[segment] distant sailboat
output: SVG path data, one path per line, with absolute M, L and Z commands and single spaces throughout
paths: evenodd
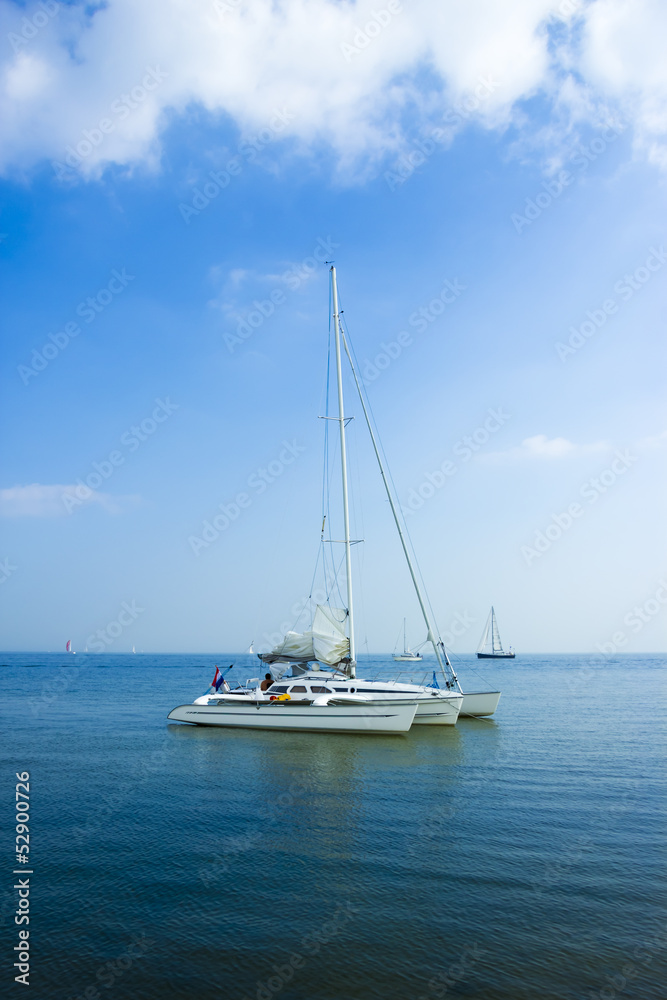
M 134 655 L 136 652 L 135 645 L 132 645 L 132 649 L 131 651 Z
M 67 640 L 66 647 L 66 652 L 71 654 L 75 654 L 75 652 L 72 648 L 71 640 Z
M 399 654 L 394 652 L 393 657 L 394 661 L 405 662 L 417 662 L 422 661 L 423 657 L 421 653 L 411 651 L 407 645 L 406 636 L 406 620 L 404 617 L 403 628 L 403 652 Z
M 254 640 L 252 640 L 246 654 L 250 655 L 254 654 L 254 650 L 253 646 Z
M 504 651 L 499 633 L 495 611 L 492 606 L 477 652 L 477 658 L 502 658 L 504 659 L 515 658 L 515 653 L 510 646 L 508 651 Z M 490 647 L 487 651 L 489 644 L 489 635 L 491 636 L 490 643 Z

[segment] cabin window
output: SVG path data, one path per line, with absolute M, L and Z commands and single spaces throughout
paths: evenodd
M 290 693 L 306 693 L 308 689 L 304 686 L 294 686 L 290 688 Z
M 334 688 L 334 691 L 339 692 L 347 692 L 348 690 L 348 688 L 343 688 L 338 687 Z
M 333 693 L 332 690 L 324 686 L 318 686 L 312 685 L 310 689 L 312 693 L 320 694 L 325 693 Z
M 280 686 L 272 685 L 271 689 L 270 687 L 271 692 L 286 693 L 289 687 L 285 686 Z

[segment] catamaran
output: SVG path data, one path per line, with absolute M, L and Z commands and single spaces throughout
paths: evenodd
M 205 725 L 360 732 L 405 732 L 413 723 L 428 725 L 455 725 L 460 712 L 473 716 L 491 715 L 497 709 L 500 691 L 463 692 L 432 620 L 389 482 L 339 312 L 335 266 L 330 267 L 337 394 L 337 415 L 323 418 L 338 423 L 342 495 L 343 539 L 324 538 L 327 515 L 322 520 L 321 545 L 343 542 L 344 550 L 347 608 L 340 609 L 327 604 L 316 606 L 309 629 L 304 632 L 289 631 L 270 652 L 258 654 L 261 661 L 272 668 L 266 690 L 262 690 L 258 677 L 239 689 L 221 694 L 216 690 L 203 695 L 191 705 L 180 706 L 169 714 L 169 719 Z M 351 547 L 354 543 L 350 529 L 346 436 L 342 368 L 343 349 L 349 363 L 381 475 L 425 624 L 445 685 L 441 688 L 434 673 L 432 685 L 388 680 L 357 680 L 357 667 Z
M 496 658 L 506 659 L 515 658 L 515 653 L 510 646 L 507 652 L 503 650 L 502 644 L 498 628 L 494 607 L 492 606 L 480 643 L 477 650 L 477 657 L 481 659 L 490 658 L 498 659 Z M 491 638 L 489 643 L 489 634 Z
M 177 706 L 167 719 L 201 725 L 290 730 L 387 734 L 408 732 L 415 718 L 422 692 L 388 690 L 384 695 L 374 690 L 360 691 L 344 682 L 354 677 L 356 664 L 351 561 L 350 553 L 351 545 L 348 497 L 346 443 L 341 358 L 341 337 L 334 270 L 332 267 L 337 382 L 338 390 L 338 416 L 330 418 L 339 422 L 348 609 L 343 610 L 317 605 L 311 629 L 305 633 L 288 632 L 279 649 L 259 657 L 266 662 L 290 664 L 297 675 L 304 675 L 302 683 L 272 684 L 265 691 L 257 678 L 236 691 L 218 692 L 218 670 L 211 691 L 188 705 Z M 434 689 L 433 700 L 455 723 L 461 703 L 460 697 L 441 696 Z M 330 673 L 319 671 L 320 662 L 336 669 Z M 275 671 L 278 678 L 288 669 Z M 340 681 L 333 685 L 333 677 L 340 677 Z M 312 673 L 307 670 L 311 662 L 313 666 Z M 349 636 L 343 625 L 347 621 Z M 310 680 L 314 673 L 317 684 Z
M 403 626 L 403 653 L 398 653 L 394 652 L 393 657 L 394 661 L 401 662 L 419 662 L 423 660 L 422 654 L 418 652 L 414 652 L 407 647 L 406 632 L 406 620 L 404 617 Z

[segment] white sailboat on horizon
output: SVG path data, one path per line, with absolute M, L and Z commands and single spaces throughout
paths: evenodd
M 423 660 L 423 655 L 418 652 L 414 652 L 407 646 L 406 633 L 406 620 L 404 617 L 403 624 L 403 652 L 399 653 L 393 652 L 393 657 L 394 661 L 401 662 L 419 662 Z

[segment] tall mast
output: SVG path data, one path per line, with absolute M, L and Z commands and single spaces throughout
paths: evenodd
M 345 425 L 341 357 L 341 335 L 339 317 L 337 287 L 335 266 L 331 266 L 331 272 L 337 379 L 338 399 L 338 418 L 340 430 L 340 441 L 345 550 L 349 625 L 349 654 L 350 658 L 349 673 L 350 677 L 356 677 L 356 648 L 355 644 L 351 555 L 347 471 Z
M 446 679 L 450 675 L 459 689 L 458 680 L 449 660 L 443 644 L 434 631 L 429 614 L 416 573 L 386 474 L 382 460 L 356 371 L 347 342 L 343 333 L 343 343 L 352 372 L 382 478 L 412 580 L 427 629 L 427 639 L 432 645 L 441 670 Z

